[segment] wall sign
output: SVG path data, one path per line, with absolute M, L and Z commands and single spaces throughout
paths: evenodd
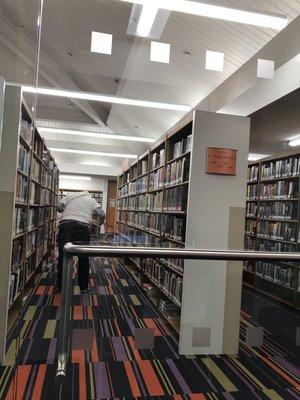
M 206 167 L 206 173 L 209 174 L 234 175 L 236 175 L 236 158 L 237 150 L 222 148 L 213 148 L 207 148 Z

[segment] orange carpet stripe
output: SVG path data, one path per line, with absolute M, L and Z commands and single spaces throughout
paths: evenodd
M 97 295 L 93 295 L 94 302 L 94 306 L 98 306 L 99 304 L 98 305 L 98 300 Z
M 116 319 L 113 320 L 113 321 L 117 331 L 119 337 L 120 336 L 121 338 L 122 334 L 121 336 L 121 331 L 120 330 Z
M 87 399 L 86 394 L 86 387 L 87 389 L 86 383 L 87 385 L 86 378 L 85 364 L 84 362 L 80 362 L 79 365 L 79 400 L 85 400 Z
M 140 369 L 143 376 L 144 381 L 148 389 L 150 396 L 162 396 L 165 394 L 158 379 L 152 366 L 150 361 L 146 360 L 139 360 L 138 363 Z
M 84 351 L 85 350 L 72 350 L 72 363 L 83 363 L 85 362 Z
M 124 361 L 124 365 L 128 379 L 132 393 L 133 396 L 136 397 L 140 397 L 141 395 L 134 373 L 132 367 L 131 363 L 128 361 Z
M 206 400 L 205 396 L 202 394 L 190 394 L 189 396 L 191 400 Z
M 135 360 L 140 361 L 141 359 L 140 355 L 138 351 L 135 346 L 135 344 L 133 338 L 134 337 L 128 337 L 128 340 L 134 354 Z
M 98 352 L 98 348 L 95 336 L 93 339 L 92 351 L 91 352 L 92 362 L 94 363 L 98 363 L 100 361 L 99 358 Z
M 62 297 L 61 294 L 56 294 L 54 297 L 52 305 L 55 306 L 60 306 L 61 304 Z
M 87 315 L 89 320 L 93 320 L 93 315 L 91 306 L 87 306 Z
M 138 319 L 138 316 L 135 310 L 135 307 L 131 305 L 130 307 L 132 312 L 137 319 Z
M 78 305 L 74 305 L 74 319 L 77 320 L 83 320 L 83 311 L 82 306 Z
M 35 294 L 41 296 L 42 294 L 43 296 L 47 287 L 43 285 L 40 285 L 36 290 Z
M 40 400 L 42 397 L 42 390 L 46 372 L 46 366 L 45 364 L 41 364 L 39 367 L 38 373 L 36 379 L 34 389 L 32 396 L 32 400 Z
M 174 395 L 173 398 L 173 400 L 183 400 L 182 396 L 180 395 Z
M 153 329 L 155 337 L 156 336 L 161 336 L 162 334 L 161 332 L 155 323 L 153 319 L 145 318 L 144 317 L 144 321 L 148 328 Z
M 31 365 L 20 365 L 19 367 L 18 365 L 17 378 L 17 383 L 15 387 L 15 383 L 16 383 L 13 379 L 6 397 L 6 400 L 23 400 L 24 398 L 24 394 L 27 383 L 27 381 L 29 377 L 31 369 Z
M 268 364 L 270 366 L 278 373 L 298 390 L 300 389 L 300 384 L 296 381 L 294 380 L 278 367 L 275 364 L 265 357 L 262 357 L 262 360 Z

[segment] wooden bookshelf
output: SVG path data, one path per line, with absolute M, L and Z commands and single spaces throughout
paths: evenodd
M 102 209 L 103 207 L 103 192 L 101 191 L 89 190 L 90 195 L 95 199 L 100 206 Z M 60 188 L 59 191 L 59 200 L 68 195 L 74 193 L 80 192 L 83 190 L 75 189 L 66 189 Z M 91 238 L 99 238 L 100 236 L 101 227 L 95 224 L 92 225 Z
M 300 153 L 291 151 L 264 159 L 249 164 L 248 171 L 245 240 L 245 249 L 250 250 L 296 252 L 300 251 L 300 238 L 299 234 L 300 228 L 299 220 L 300 212 L 300 191 Z M 300 308 L 300 264 L 294 263 L 277 263 L 249 262 L 244 264 L 243 283 L 298 309 Z
M 0 228 L 2 236 L 3 251 L 1 248 L 1 277 L 0 294 L 1 298 L 0 333 L 0 356 L 3 361 L 5 349 L 7 331 L 14 323 L 18 317 L 16 310 L 21 309 L 24 296 L 35 284 L 44 266 L 53 259 L 56 245 L 56 206 L 58 194 L 59 172 L 54 160 L 44 141 L 33 122 L 32 117 L 22 98 L 20 87 L 7 87 L 5 95 L 2 151 L 0 157 L 1 204 L 0 219 Z
M 245 196 L 241 196 L 240 185 L 246 183 L 247 164 L 242 161 L 248 152 L 249 122 L 247 118 L 219 115 L 195 110 L 192 119 L 181 124 L 168 132 L 118 176 L 117 211 L 117 243 L 125 245 L 172 248 L 196 247 L 217 248 L 210 231 L 204 240 L 206 229 L 221 232 L 222 242 L 229 246 L 228 226 L 219 230 L 220 221 L 213 216 L 214 210 L 220 206 L 224 218 L 228 218 L 229 226 L 235 223 L 235 233 L 241 249 L 243 245 L 244 213 Z M 239 314 L 239 289 L 241 292 L 242 270 L 234 275 L 240 277 L 240 281 L 235 278 L 229 283 L 224 282 L 232 267 L 229 263 L 210 263 L 199 261 L 158 259 L 132 259 L 131 265 L 127 269 L 168 321 L 179 333 L 181 354 L 232 354 L 236 352 L 238 339 L 239 320 L 235 317 L 231 318 L 230 326 L 234 332 L 229 340 L 222 342 L 217 333 L 226 329 L 227 319 L 218 315 L 213 308 L 219 303 L 218 310 L 226 308 L 226 312 Z M 206 149 L 210 146 L 214 148 L 221 138 L 220 147 L 236 148 L 241 156 L 238 166 L 239 172 L 236 177 L 224 177 L 205 174 Z M 231 311 L 224 306 L 225 297 L 221 296 L 215 301 L 211 298 L 203 303 L 201 286 L 205 285 L 204 292 L 207 292 L 207 283 L 220 279 L 224 279 L 223 283 L 231 294 L 227 294 L 228 304 L 232 304 Z M 203 347 L 192 344 L 193 329 L 200 329 L 208 324 L 211 328 L 211 344 Z M 229 213 L 230 201 L 240 205 L 239 215 L 234 221 Z M 211 322 L 206 322 L 192 304 L 202 309 L 204 315 L 211 314 Z M 224 184 L 228 181 L 230 197 L 224 200 Z M 212 202 L 204 200 L 207 191 L 212 193 Z M 222 277 L 216 275 L 223 266 L 226 271 Z M 201 222 L 210 215 L 212 223 Z M 199 288 L 190 285 L 195 282 L 199 284 Z M 219 130 L 222 125 L 222 136 Z M 233 195 L 238 199 L 232 200 Z M 217 197 L 214 190 L 218 191 Z

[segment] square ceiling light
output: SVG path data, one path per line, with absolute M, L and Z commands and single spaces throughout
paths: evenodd
M 274 77 L 274 61 L 261 59 L 258 59 L 257 68 L 257 77 L 260 78 L 269 79 L 273 79 Z
M 169 63 L 170 61 L 170 44 L 158 42 L 151 41 L 151 45 L 150 60 L 156 62 L 165 63 Z
M 206 67 L 205 65 L 206 70 L 219 71 L 223 71 L 224 69 L 224 53 L 221 52 L 209 51 L 207 49 L 206 54 Z
M 112 53 L 112 42 L 113 36 L 110 34 L 102 33 L 94 31 L 92 31 L 91 42 L 91 52 L 104 54 L 109 55 L 113 54 Z

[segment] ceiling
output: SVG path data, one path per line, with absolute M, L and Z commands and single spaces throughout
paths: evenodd
M 49 86 L 163 102 L 196 106 L 266 45 L 278 32 L 268 29 L 177 13 L 170 14 L 159 40 L 171 44 L 170 64 L 149 62 L 150 40 L 126 34 L 133 5 L 115 0 L 44 0 L 39 81 L 40 86 Z M 90 129 L 92 123 L 109 132 L 152 138 L 158 138 L 185 115 L 181 112 L 151 109 L 65 99 L 39 95 L 37 105 L 37 117 L 45 126 L 56 127 L 60 120 L 76 129 Z M 0 0 L 0 74 L 8 81 L 33 84 L 35 77 L 37 0 Z M 125 154 L 142 154 L 149 145 L 133 142 L 93 139 L 52 133 L 44 135 L 51 147 L 70 148 L 114 152 Z M 251 6 L 257 10 L 285 14 L 290 22 L 300 14 L 300 0 L 251 0 Z M 91 30 L 114 34 L 113 51 L 111 56 L 90 53 Z M 223 72 L 205 71 L 205 50 L 225 52 L 225 67 Z M 57 158 L 62 170 L 65 164 L 76 166 L 88 156 L 57 153 Z M 214 0 L 215 4 L 239 8 L 249 8 L 249 2 L 245 0 Z M 117 174 L 122 158 L 103 157 L 113 169 L 112 174 Z M 250 142 L 254 149 L 259 147 L 260 135 Z M 26 100 L 31 104 L 32 96 L 26 96 Z M 99 167 L 98 173 L 109 174 Z M 191 56 L 186 55 L 187 50 Z

